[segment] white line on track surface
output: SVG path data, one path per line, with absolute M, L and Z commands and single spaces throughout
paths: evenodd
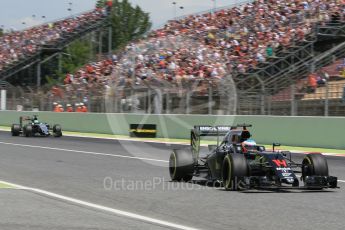
M 149 158 L 145 158 L 128 156 L 112 154 L 101 153 L 97 152 L 93 152 L 77 150 L 68 149 L 56 148 L 43 146 L 39 146 L 22 144 L 9 143 L 5 142 L 0 142 L 0 144 L 16 146 L 25 147 L 36 148 L 52 150 L 63 151 L 81 153 L 93 155 L 98 155 L 115 157 L 131 159 L 142 160 L 152 161 L 159 162 L 163 162 L 167 163 L 170 161 L 155 159 Z M 338 182 L 345 183 L 345 181 L 343 180 L 338 180 Z
M 15 146 L 25 147 L 34 148 L 38 148 L 43 149 L 60 151 L 73 152 L 87 154 L 94 155 L 98 155 L 114 157 L 131 159 L 142 160 L 159 162 L 163 162 L 168 163 L 168 161 L 164 160 L 155 159 L 149 158 L 136 157 L 130 156 L 120 155 L 114 154 L 110 154 L 97 152 L 93 152 L 78 150 L 69 149 L 57 148 L 42 146 L 31 145 L 21 144 L 10 143 L 4 142 L 0 142 L 0 144 Z
M 76 204 L 96 209 L 114 214 L 120 216 L 122 216 L 133 219 L 161 226 L 171 228 L 183 230 L 199 230 L 196 228 L 194 228 L 161 220 L 149 217 L 134 213 L 117 209 L 112 208 L 96 204 L 65 196 L 47 191 L 35 188 L 28 187 L 8 182 L 4 181 L 0 181 L 0 183 L 6 184 L 17 188 L 29 191 L 40 194 L 57 199 L 70 202 Z

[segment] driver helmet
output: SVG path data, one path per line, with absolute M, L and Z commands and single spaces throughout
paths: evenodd
M 36 119 L 34 119 L 33 123 L 34 121 L 34 124 L 39 124 L 39 121 Z
M 252 139 L 248 139 L 248 140 L 242 142 L 244 146 L 256 146 L 256 142 Z
M 244 153 L 247 153 L 249 149 L 250 150 L 254 150 L 256 146 L 256 142 L 252 139 L 248 139 L 242 142 L 242 148 Z

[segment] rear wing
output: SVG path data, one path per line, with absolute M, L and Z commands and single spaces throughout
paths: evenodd
M 242 128 L 244 130 L 248 129 L 246 128 L 248 127 L 252 127 L 252 125 L 248 124 L 236 124 L 238 125 L 230 126 L 194 126 L 194 129 L 191 130 L 191 147 L 193 155 L 194 160 L 196 163 L 199 156 L 200 146 L 200 137 L 205 136 L 213 136 L 217 137 L 217 146 L 219 146 L 219 137 L 221 136 L 225 136 L 229 131 L 234 130 L 238 128 Z
M 23 121 L 30 121 L 34 119 L 37 119 L 38 117 L 38 115 L 33 115 L 32 117 L 28 116 L 20 116 L 19 120 L 20 124 L 20 127 L 24 126 L 23 125 Z
M 248 124 L 236 124 L 238 125 L 230 126 L 194 126 L 194 128 L 191 132 L 199 136 L 223 136 L 227 134 L 230 130 L 235 130 L 233 129 L 241 128 L 246 131 L 247 127 L 252 127 L 252 125 Z
M 194 132 L 196 135 L 201 136 L 222 136 L 227 134 L 232 128 L 232 126 L 194 126 L 194 129 L 191 131 Z
M 20 127 L 24 126 L 23 125 L 23 121 L 27 121 L 32 119 L 31 118 L 30 116 L 20 116 L 19 123 L 20 121 Z

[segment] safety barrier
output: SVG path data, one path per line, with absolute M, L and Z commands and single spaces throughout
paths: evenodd
M 266 144 L 270 144 L 274 142 L 279 142 L 283 145 L 302 146 L 345 149 L 345 117 L 292 117 L 270 116 L 232 116 L 224 115 L 220 116 L 204 115 L 170 115 L 138 114 L 118 114 L 84 113 L 64 113 L 42 112 L 30 112 L 0 111 L 0 125 L 5 126 L 9 126 L 13 123 L 17 123 L 20 116 L 38 114 L 40 120 L 47 122 L 51 124 L 56 123 L 61 124 L 64 131 L 73 131 L 78 132 L 129 135 L 129 124 L 157 124 L 157 137 L 164 138 L 190 138 L 190 129 L 195 125 L 231 125 L 241 123 L 249 123 L 253 125 L 251 129 L 254 139 L 259 143 Z

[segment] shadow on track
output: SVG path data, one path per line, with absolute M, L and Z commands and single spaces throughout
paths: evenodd
M 185 182 L 181 182 L 169 181 L 169 183 L 185 183 L 197 185 L 207 187 L 214 188 L 219 191 L 228 192 L 236 192 L 244 194 L 256 194 L 277 193 L 290 193 L 288 194 L 297 193 L 329 193 L 336 192 L 336 190 L 315 189 L 307 189 L 302 187 L 298 188 L 261 188 L 245 189 L 237 191 L 235 190 L 227 190 L 223 188 L 222 184 L 223 183 L 219 181 L 211 182 L 204 180 L 191 180 L 193 181 Z

